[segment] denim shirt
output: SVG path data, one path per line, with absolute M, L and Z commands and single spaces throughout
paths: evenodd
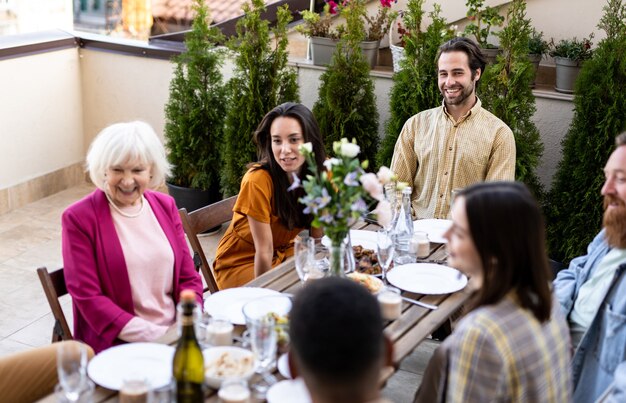
M 626 361 L 626 274 L 626 261 L 617 269 L 613 280 L 598 310 L 575 352 L 572 362 L 573 369 L 574 397 L 575 402 L 592 402 L 600 396 L 609 386 L 613 381 L 615 370 L 619 364 Z M 557 277 L 554 281 L 554 290 L 564 312 L 568 318 L 581 286 L 585 282 L 601 260 L 610 250 L 610 246 L 606 243 L 603 229 L 589 245 L 587 255 L 576 258 L 571 261 L 569 268 L 558 273 Z

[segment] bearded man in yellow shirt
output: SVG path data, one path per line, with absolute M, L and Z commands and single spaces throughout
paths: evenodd
M 457 37 L 440 46 L 437 58 L 438 85 L 443 97 L 442 106 L 417 113 L 406 121 L 395 146 L 391 167 L 399 179 L 412 185 L 412 206 L 416 218 L 448 218 L 452 190 L 483 181 L 514 180 L 516 152 L 514 136 L 510 128 L 493 114 L 482 108 L 480 99 L 476 95 L 476 88 L 486 63 L 480 48 L 469 38 Z

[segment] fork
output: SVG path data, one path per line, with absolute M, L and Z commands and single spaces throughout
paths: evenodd
M 438 306 L 430 304 L 429 304 L 413 299 L 403 296 L 401 296 L 402 300 L 428 309 L 434 310 L 438 309 Z

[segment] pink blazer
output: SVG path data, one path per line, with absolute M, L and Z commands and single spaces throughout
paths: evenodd
M 97 353 L 113 345 L 124 343 L 117 336 L 128 321 L 135 317 L 129 279 L 121 245 L 115 229 L 108 202 L 103 191 L 95 190 L 94 192 L 67 208 L 62 217 L 62 250 L 64 265 L 64 273 L 68 291 L 73 300 L 74 328 L 74 338 L 89 344 Z M 174 200 L 169 196 L 162 193 L 147 191 L 144 194 L 173 249 L 174 259 L 173 300 L 177 302 L 181 289 L 192 289 L 197 293 L 198 302 L 202 303 L 202 280 L 195 270 Z

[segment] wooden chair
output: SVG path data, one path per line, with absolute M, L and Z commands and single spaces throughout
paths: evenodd
M 60 297 L 68 294 L 65 281 L 63 268 L 58 269 L 49 273 L 46 267 L 39 267 L 37 272 L 45 294 L 51 309 L 55 321 L 52 334 L 52 342 L 67 340 L 72 340 L 73 337 L 65 317 L 65 315 L 59 302 Z
M 185 208 L 181 208 L 179 211 L 184 230 L 188 238 L 194 252 L 194 262 L 196 269 L 201 271 L 207 285 L 207 289 L 212 293 L 219 291 L 212 269 L 212 265 L 209 264 L 198 238 L 198 234 L 221 225 L 231 220 L 233 215 L 232 211 L 238 196 L 231 197 L 199 209 L 189 213 Z

